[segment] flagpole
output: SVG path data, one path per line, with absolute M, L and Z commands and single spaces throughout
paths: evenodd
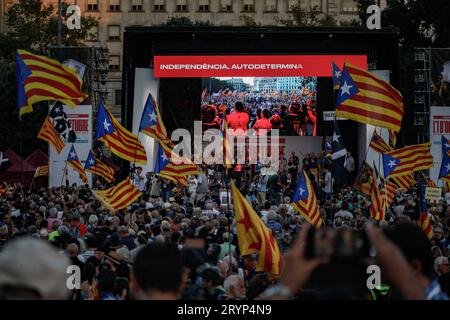
M 232 264 L 231 246 L 231 242 L 230 239 L 232 234 L 231 233 L 231 220 L 230 201 L 230 193 L 229 188 L 230 180 L 228 172 L 230 170 L 225 167 L 226 189 L 227 197 L 227 218 L 228 230 L 229 238 L 228 236 L 229 258 L 229 270 L 231 270 Z
M 60 185 L 62 188 L 63 184 L 64 178 L 66 174 L 67 168 L 67 161 L 65 161 L 65 165 L 63 171 L 62 177 Z
M 36 174 L 35 172 L 35 175 L 34 175 L 30 185 L 29 191 L 30 193 L 35 179 Z

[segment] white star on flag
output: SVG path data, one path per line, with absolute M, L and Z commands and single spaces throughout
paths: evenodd
M 168 158 L 164 152 L 163 152 L 161 156 L 161 158 L 163 161 L 167 161 L 168 159 Z
M 104 128 L 106 132 L 109 132 L 109 128 L 111 125 L 112 124 L 108 123 L 106 117 L 103 123 L 104 127 Z
M 95 163 L 96 162 L 92 159 L 90 159 L 89 162 L 90 165 L 94 165 Z
M 335 76 L 336 78 L 340 78 L 341 76 L 341 71 L 335 71 Z
M 450 170 L 450 163 L 449 163 L 445 166 L 447 171 L 448 173 Z
M 305 188 L 304 190 L 301 186 L 299 190 L 300 191 L 300 195 L 303 195 L 304 191 L 305 193 Z
M 157 114 L 154 112 L 150 113 L 148 114 L 150 115 L 148 115 L 151 121 L 152 122 L 156 122 L 157 120 Z
M 449 142 L 445 143 L 444 146 L 447 148 L 445 149 L 449 149 L 450 148 L 450 144 L 447 143 Z
M 344 81 L 344 85 L 341 88 L 341 95 L 342 97 L 345 93 L 346 94 L 350 95 L 350 91 L 349 90 L 354 86 L 352 85 L 348 85 L 346 81 Z
M 389 167 L 391 168 L 395 166 L 396 166 L 396 162 L 394 160 L 390 160 L 388 164 Z
M 340 135 L 337 135 L 335 131 L 333 134 L 333 142 L 336 141 L 334 142 L 339 142 Z
M 76 153 L 72 151 L 70 154 L 70 157 L 74 159 L 76 157 Z

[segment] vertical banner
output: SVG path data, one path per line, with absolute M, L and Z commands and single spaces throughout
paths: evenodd
M 139 127 L 144 106 L 149 94 L 151 93 L 157 103 L 159 100 L 159 96 L 158 92 L 159 86 L 159 79 L 154 78 L 153 73 L 153 69 L 143 68 L 135 68 L 135 75 L 134 99 L 133 112 L 133 121 L 132 132 L 137 135 L 139 135 L 139 139 L 144 147 L 147 155 L 147 164 L 141 167 L 143 168 L 143 172 L 152 172 L 153 170 L 155 160 L 153 155 L 157 153 L 157 151 L 154 139 L 146 135 L 139 134 Z
M 58 187 L 66 184 L 66 178 L 71 186 L 74 183 L 78 185 L 82 184 L 79 174 L 69 166 L 67 166 L 67 177 L 63 177 L 64 169 L 66 166 L 66 161 L 70 149 L 73 144 L 77 153 L 79 159 L 83 167 L 84 167 L 89 151 L 92 146 L 92 105 L 80 105 L 75 108 L 64 105 L 63 110 L 66 114 L 67 119 L 76 135 L 76 139 L 73 143 L 68 141 L 64 138 L 65 146 L 59 155 L 54 148 L 50 147 L 49 156 L 49 187 Z M 87 173 L 89 184 L 91 185 L 92 181 L 90 173 Z
M 450 107 L 441 107 L 432 106 L 430 109 L 430 129 L 431 153 L 434 159 L 434 167 L 430 169 L 430 178 L 439 186 L 443 186 L 442 181 L 438 181 L 440 168 L 442 160 L 442 154 L 441 141 L 443 134 L 446 138 L 450 139 Z

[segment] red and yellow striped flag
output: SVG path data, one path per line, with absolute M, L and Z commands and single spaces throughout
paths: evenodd
M 239 248 L 242 256 L 255 253 L 259 255 L 256 271 L 267 272 L 278 277 L 282 271 L 282 256 L 276 240 L 269 229 L 264 223 L 245 198 L 233 183 L 231 186 L 231 191 L 237 229 Z
M 317 199 L 315 192 L 309 178 L 303 170 L 302 173 L 293 195 L 291 204 L 293 208 L 297 211 L 311 224 L 318 228 L 324 223 L 320 215 Z
M 431 220 L 431 217 L 428 211 L 427 205 L 425 197 L 425 187 L 422 183 L 419 188 L 420 198 L 420 217 L 418 223 L 421 228 L 424 232 L 428 239 L 431 239 L 433 235 Z
M 396 145 L 397 141 L 397 132 L 396 132 L 392 130 L 388 130 L 389 134 L 389 146 L 394 149 Z
M 412 173 L 405 175 L 396 177 L 392 177 L 392 181 L 396 183 L 400 188 L 406 191 L 413 185 L 417 183 L 414 176 L 414 173 Z
M 43 56 L 34 54 L 24 50 L 17 50 L 16 61 L 16 71 L 18 90 L 18 106 L 20 116 L 33 111 L 32 105 L 38 102 L 50 100 L 56 100 L 68 105 L 74 107 L 84 101 L 89 96 L 82 91 L 82 80 L 78 78 L 76 71 L 62 64 L 56 60 Z
M 412 172 L 429 169 L 433 167 L 433 157 L 430 152 L 431 143 L 425 143 L 423 144 L 413 145 L 398 149 L 397 149 L 384 153 L 400 161 L 393 171 L 391 173 L 388 177 L 395 177 L 407 175 Z
M 81 163 L 76 152 L 74 145 L 72 145 L 67 158 L 66 163 L 75 170 L 75 171 L 79 173 L 80 179 L 84 182 L 82 183 L 87 183 L 88 181 L 87 176 Z
M 131 180 L 128 176 L 128 178 L 124 180 L 115 186 L 105 190 L 92 190 L 94 195 L 102 204 L 113 212 L 115 212 L 129 206 L 135 202 L 142 194 L 131 182 Z
M 54 127 L 54 126 L 49 119 L 49 117 L 47 116 L 38 134 L 37 138 L 38 138 L 45 141 L 51 145 L 56 150 L 59 155 L 63 149 L 65 145 L 64 141 Z
M 147 158 L 144 147 L 139 140 L 138 137 L 123 127 L 120 123 L 104 105 L 101 101 L 99 101 L 97 119 L 96 138 L 106 144 L 114 154 L 132 163 L 141 164 L 146 164 Z
M 104 178 L 106 182 L 110 183 L 114 181 L 114 173 L 115 173 L 114 169 L 104 163 L 98 159 L 97 158 L 92 151 L 90 151 L 87 159 L 85 164 L 84 171 L 89 172 L 102 177 Z
M 371 198 L 371 202 L 370 215 L 371 219 L 378 221 L 385 221 L 386 205 L 387 204 L 384 200 L 383 194 L 383 190 L 380 190 L 380 182 L 378 174 L 375 167 L 372 171 L 372 183 Z
M 396 132 L 400 131 L 404 109 L 403 96 L 395 88 L 385 81 L 367 71 L 346 63 L 341 78 L 337 101 L 336 117 L 341 117 L 376 126 L 387 128 Z
M 399 188 L 393 182 L 387 181 L 386 180 L 382 182 L 381 190 L 380 190 L 383 197 L 383 201 L 385 201 L 386 202 L 382 204 L 387 206 L 386 207 L 388 209 L 393 202 L 395 197 L 396 191 Z
M 47 176 L 49 172 L 49 165 L 44 165 L 46 166 L 38 166 L 36 169 L 34 176 L 35 178 L 41 176 Z
M 389 151 L 391 151 L 391 149 L 386 143 L 380 135 L 375 131 L 374 130 L 373 134 L 369 147 L 380 153 L 385 153 Z
M 158 151 L 156 157 L 155 165 L 153 171 L 160 176 L 182 185 L 187 185 L 187 181 L 186 176 L 191 175 L 203 173 L 199 168 L 199 167 L 193 164 L 188 160 L 175 155 L 164 150 L 162 143 L 158 143 Z

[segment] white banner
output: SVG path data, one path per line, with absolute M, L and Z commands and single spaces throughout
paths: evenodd
M 442 153 L 441 140 L 443 135 L 448 139 L 450 139 L 450 107 L 437 106 L 431 106 L 430 109 L 430 133 L 431 149 L 431 153 L 434 159 L 434 167 L 430 169 L 430 178 L 439 186 L 443 186 L 443 182 L 438 180 L 440 168 L 442 160 Z
M 74 108 L 64 105 L 64 111 L 71 126 L 76 134 L 76 140 L 73 144 L 83 168 L 89 152 L 92 146 L 92 105 L 80 105 Z M 58 187 L 66 184 L 66 178 L 63 178 L 63 173 L 66 166 L 65 162 L 68 156 L 68 153 L 72 145 L 72 143 L 65 141 L 65 146 L 59 155 L 54 148 L 50 146 L 49 157 L 49 187 Z M 78 173 L 73 169 L 67 165 L 67 178 L 70 185 L 74 183 L 81 186 L 82 182 Z M 90 173 L 87 173 L 89 184 L 91 185 L 92 181 Z

